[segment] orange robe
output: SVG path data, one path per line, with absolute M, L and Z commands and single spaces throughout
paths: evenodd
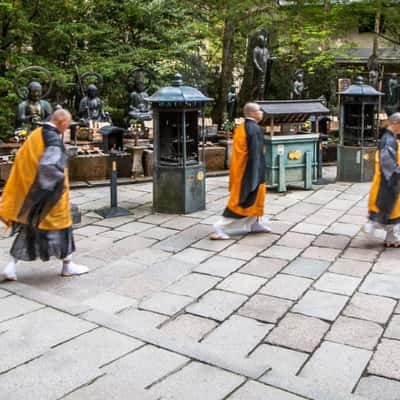
M 246 120 L 236 128 L 234 134 L 231 161 L 229 186 L 230 196 L 227 207 L 223 215 L 226 217 L 236 218 L 247 217 L 260 217 L 264 215 L 264 203 L 266 191 L 265 176 L 264 141 L 264 137 L 260 127 L 253 120 Z
M 72 226 L 72 220 L 70 210 L 68 176 L 67 169 L 59 171 L 59 177 L 55 186 L 52 190 L 44 190 L 40 186 L 39 172 L 40 162 L 46 148 L 45 140 L 43 134 L 43 128 L 41 127 L 34 130 L 19 150 L 15 158 L 13 166 L 2 195 L 0 202 L 0 218 L 8 227 L 15 223 L 35 226 L 41 230 L 48 231 L 65 229 Z M 56 144 L 62 147 L 61 153 L 66 154 L 61 141 L 53 131 L 53 144 L 54 140 L 58 141 Z
M 375 172 L 370 192 L 368 208 L 370 219 L 383 224 L 391 224 L 400 223 L 400 196 L 399 192 L 400 166 L 400 142 L 396 140 L 394 136 L 391 132 L 387 131 L 381 138 L 380 146 L 375 155 Z M 390 176 L 389 180 L 386 179 Z

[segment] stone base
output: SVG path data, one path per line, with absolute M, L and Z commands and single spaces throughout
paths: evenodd
M 143 164 L 144 176 L 153 176 L 153 150 L 148 150 L 150 149 L 143 151 Z
M 224 170 L 225 166 L 226 148 L 221 146 L 216 146 L 214 147 L 206 147 L 205 150 L 205 158 L 206 170 L 209 171 L 213 171 Z
M 12 168 L 13 162 L 9 161 L 10 162 L 5 162 L 0 164 L 0 180 L 6 182 L 8 178 Z
M 104 180 L 107 178 L 109 165 L 109 155 L 96 154 L 94 155 L 83 155 L 71 158 L 69 161 L 69 177 L 71 181 L 79 181 L 100 180 Z

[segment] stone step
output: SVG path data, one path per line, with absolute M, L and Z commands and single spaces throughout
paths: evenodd
M 313 381 L 305 378 L 288 374 L 279 369 L 275 369 L 273 367 L 262 377 L 258 380 L 266 384 L 312 400 L 366 400 L 368 398 L 357 395 L 341 391 L 336 388 L 331 387 L 327 385 L 317 384 Z

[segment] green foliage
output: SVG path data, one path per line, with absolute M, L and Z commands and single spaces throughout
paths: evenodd
M 345 39 L 352 27 L 369 26 L 378 6 L 382 12 L 382 34 L 400 42 L 400 8 L 395 0 L 363 0 L 355 2 L 348 0 L 294 0 L 279 8 L 277 0 L 203 0 L 199 2 L 187 0 L 0 0 L 0 137 L 5 138 L 13 132 L 16 105 L 20 102 L 13 89 L 13 80 L 21 69 L 30 65 L 39 65 L 50 70 L 54 78 L 54 85 L 50 101 L 74 109 L 80 97 L 76 82 L 76 65 L 80 72 L 95 71 L 104 76 L 102 96 L 115 124 L 123 125 L 128 95 L 128 74 L 131 69 L 142 64 L 151 74 L 150 93 L 169 82 L 174 73 L 181 72 L 186 83 L 197 86 L 208 95 L 217 99 L 214 115 L 222 119 L 227 89 L 233 80 L 241 80 L 249 64 L 249 39 L 256 30 L 265 27 L 272 34 L 268 49 L 276 59 L 272 67 L 272 78 L 268 93 L 269 98 L 288 98 L 294 70 L 304 68 L 310 96 L 315 97 L 323 94 L 329 99 L 329 94 L 335 92 L 331 85 L 343 71 L 338 71 L 335 65 L 335 58 L 351 46 Z

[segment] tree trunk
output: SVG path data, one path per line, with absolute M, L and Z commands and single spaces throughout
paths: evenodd
M 223 122 L 224 115 L 226 112 L 226 103 L 229 87 L 232 83 L 233 79 L 233 58 L 234 36 L 234 26 L 231 20 L 225 19 L 224 23 L 223 42 L 223 48 L 221 70 L 218 86 L 213 118 L 214 122 L 220 126 Z
M 375 33 L 373 43 L 373 55 L 377 57 L 378 43 L 378 39 L 380 32 L 380 24 L 382 9 L 382 1 L 380 0 L 376 0 L 376 4 L 375 23 L 374 31 Z

